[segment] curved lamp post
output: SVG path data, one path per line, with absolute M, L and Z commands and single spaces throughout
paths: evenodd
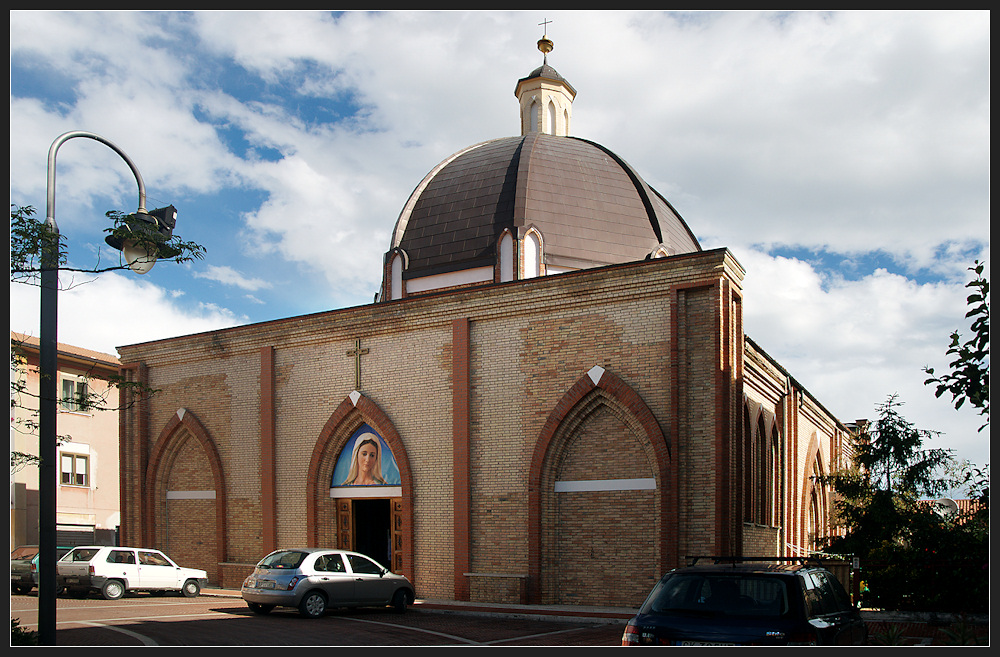
M 55 645 L 56 609 L 56 560 L 57 416 L 58 384 L 57 307 L 59 252 L 58 227 L 54 219 L 56 156 L 59 147 L 70 139 L 80 137 L 96 140 L 110 147 L 127 163 L 136 178 L 139 194 L 137 213 L 125 217 L 125 229 L 105 239 L 109 244 L 122 251 L 126 261 L 134 271 L 144 275 L 154 265 L 157 257 L 172 257 L 179 252 L 163 244 L 171 235 L 176 215 L 173 206 L 148 213 L 145 207 L 146 196 L 144 183 L 135 165 L 118 146 L 98 135 L 82 131 L 72 131 L 59 136 L 50 146 L 47 165 L 46 225 L 53 239 L 43 241 L 40 260 L 41 264 L 40 339 L 39 350 L 39 565 L 38 623 L 40 644 Z

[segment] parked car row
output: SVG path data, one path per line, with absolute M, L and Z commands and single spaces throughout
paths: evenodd
M 39 546 L 35 545 L 17 546 L 11 553 L 10 569 L 11 573 L 11 590 L 16 593 L 25 594 L 38 587 L 38 570 Z M 60 558 L 72 548 L 68 547 L 56 547 L 56 557 Z
M 393 573 L 368 556 L 353 551 L 313 548 L 277 550 L 263 558 L 243 583 L 241 593 L 249 608 L 257 614 L 267 614 L 278 606 L 295 608 L 305 617 L 318 618 L 332 607 L 391 606 L 401 613 L 415 600 L 414 586 L 406 577 Z M 188 597 L 197 596 L 208 581 L 206 570 L 181 567 L 159 550 L 142 548 L 111 546 L 80 546 L 68 550 L 56 564 L 57 589 L 79 597 L 98 591 L 105 599 L 117 600 L 128 592 L 145 591 L 157 594 L 173 591 Z M 22 546 L 11 552 L 11 587 L 13 592 L 24 594 L 37 586 L 38 546 Z
M 829 571 L 813 563 L 782 563 L 778 560 L 709 559 L 713 562 L 674 569 L 662 577 L 625 628 L 621 641 L 624 646 L 662 645 L 683 646 L 728 645 L 863 645 L 867 640 L 867 627 L 841 584 Z M 278 549 L 260 560 L 241 586 L 241 597 L 255 614 L 267 614 L 277 607 L 294 608 L 305 618 L 318 618 L 335 607 L 390 606 L 402 613 L 415 599 L 415 589 L 408 578 L 390 571 L 368 556 L 352 551 L 318 548 Z M 207 581 L 207 571 L 181 567 L 159 550 L 129 547 L 87 546 L 71 548 L 57 563 L 57 587 L 75 595 L 99 591 L 105 599 L 115 600 L 130 591 L 177 592 L 189 597 L 197 596 Z M 37 546 L 22 546 L 11 552 L 11 590 L 23 594 L 37 586 Z
M 79 546 L 57 550 L 61 556 L 56 563 L 56 589 L 77 596 L 84 596 L 95 591 L 101 593 L 105 599 L 119 599 L 129 591 L 147 591 L 158 595 L 172 590 L 189 597 L 197 596 L 208 580 L 206 571 L 181 567 L 159 550 L 113 546 Z M 11 591 L 26 594 L 38 586 L 38 546 L 21 546 L 11 552 Z

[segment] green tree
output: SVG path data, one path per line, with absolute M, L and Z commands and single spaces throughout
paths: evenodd
M 920 609 L 940 611 L 976 611 L 989 600 L 983 568 L 987 562 L 988 525 L 969 517 L 944 518 L 927 501 L 959 483 L 953 473 L 956 464 L 950 449 L 923 449 L 923 443 L 935 433 L 917 428 L 902 416 L 897 395 L 892 395 L 877 408 L 877 419 L 860 428 L 854 437 L 851 463 L 845 469 L 817 478 L 834 489 L 834 526 L 838 534 L 822 540 L 824 551 L 858 556 L 868 590 L 866 604 L 889 609 Z
M 973 280 L 965 285 L 972 290 L 967 299 L 969 310 L 964 317 L 973 319 L 971 326 L 972 336 L 963 342 L 961 334 L 956 330 L 950 336 L 951 341 L 945 353 L 954 359 L 949 365 L 950 371 L 936 377 L 934 368 L 925 367 L 924 371 L 931 376 L 924 381 L 925 385 L 934 385 L 936 398 L 949 393 L 956 409 L 960 409 L 967 400 L 971 406 L 979 409 L 980 414 L 986 416 L 986 422 L 979 428 L 980 432 L 989 424 L 989 281 L 983 274 L 985 265 L 977 260 L 974 266 L 969 268 L 975 275 Z

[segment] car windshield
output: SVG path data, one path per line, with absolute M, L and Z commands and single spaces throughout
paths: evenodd
M 33 559 L 38 554 L 39 548 L 34 546 L 24 546 L 15 548 L 11 553 L 11 560 L 26 560 Z
M 699 614 L 777 617 L 787 614 L 789 607 L 787 587 L 784 578 L 759 574 L 729 574 L 677 573 L 661 581 L 651 594 L 644 606 L 643 612 L 660 614 L 677 612 Z
M 258 566 L 270 569 L 293 569 L 299 567 L 307 553 L 299 551 L 289 550 L 275 552 L 269 555 L 259 562 Z

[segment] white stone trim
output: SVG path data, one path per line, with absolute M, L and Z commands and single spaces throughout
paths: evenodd
M 348 486 L 342 487 L 330 488 L 329 493 L 329 498 L 394 498 L 403 496 L 401 486 Z
M 592 492 L 638 490 L 656 490 L 656 478 L 638 478 L 636 479 L 577 480 L 556 481 L 554 488 L 554 492 Z
M 170 500 L 173 499 L 177 500 L 186 499 L 216 499 L 216 490 L 193 490 L 191 491 L 167 491 L 166 495 L 166 499 Z
M 481 267 L 411 279 L 407 280 L 406 285 L 407 293 L 417 293 L 472 283 L 492 282 L 494 278 L 494 266 L 489 266 Z

